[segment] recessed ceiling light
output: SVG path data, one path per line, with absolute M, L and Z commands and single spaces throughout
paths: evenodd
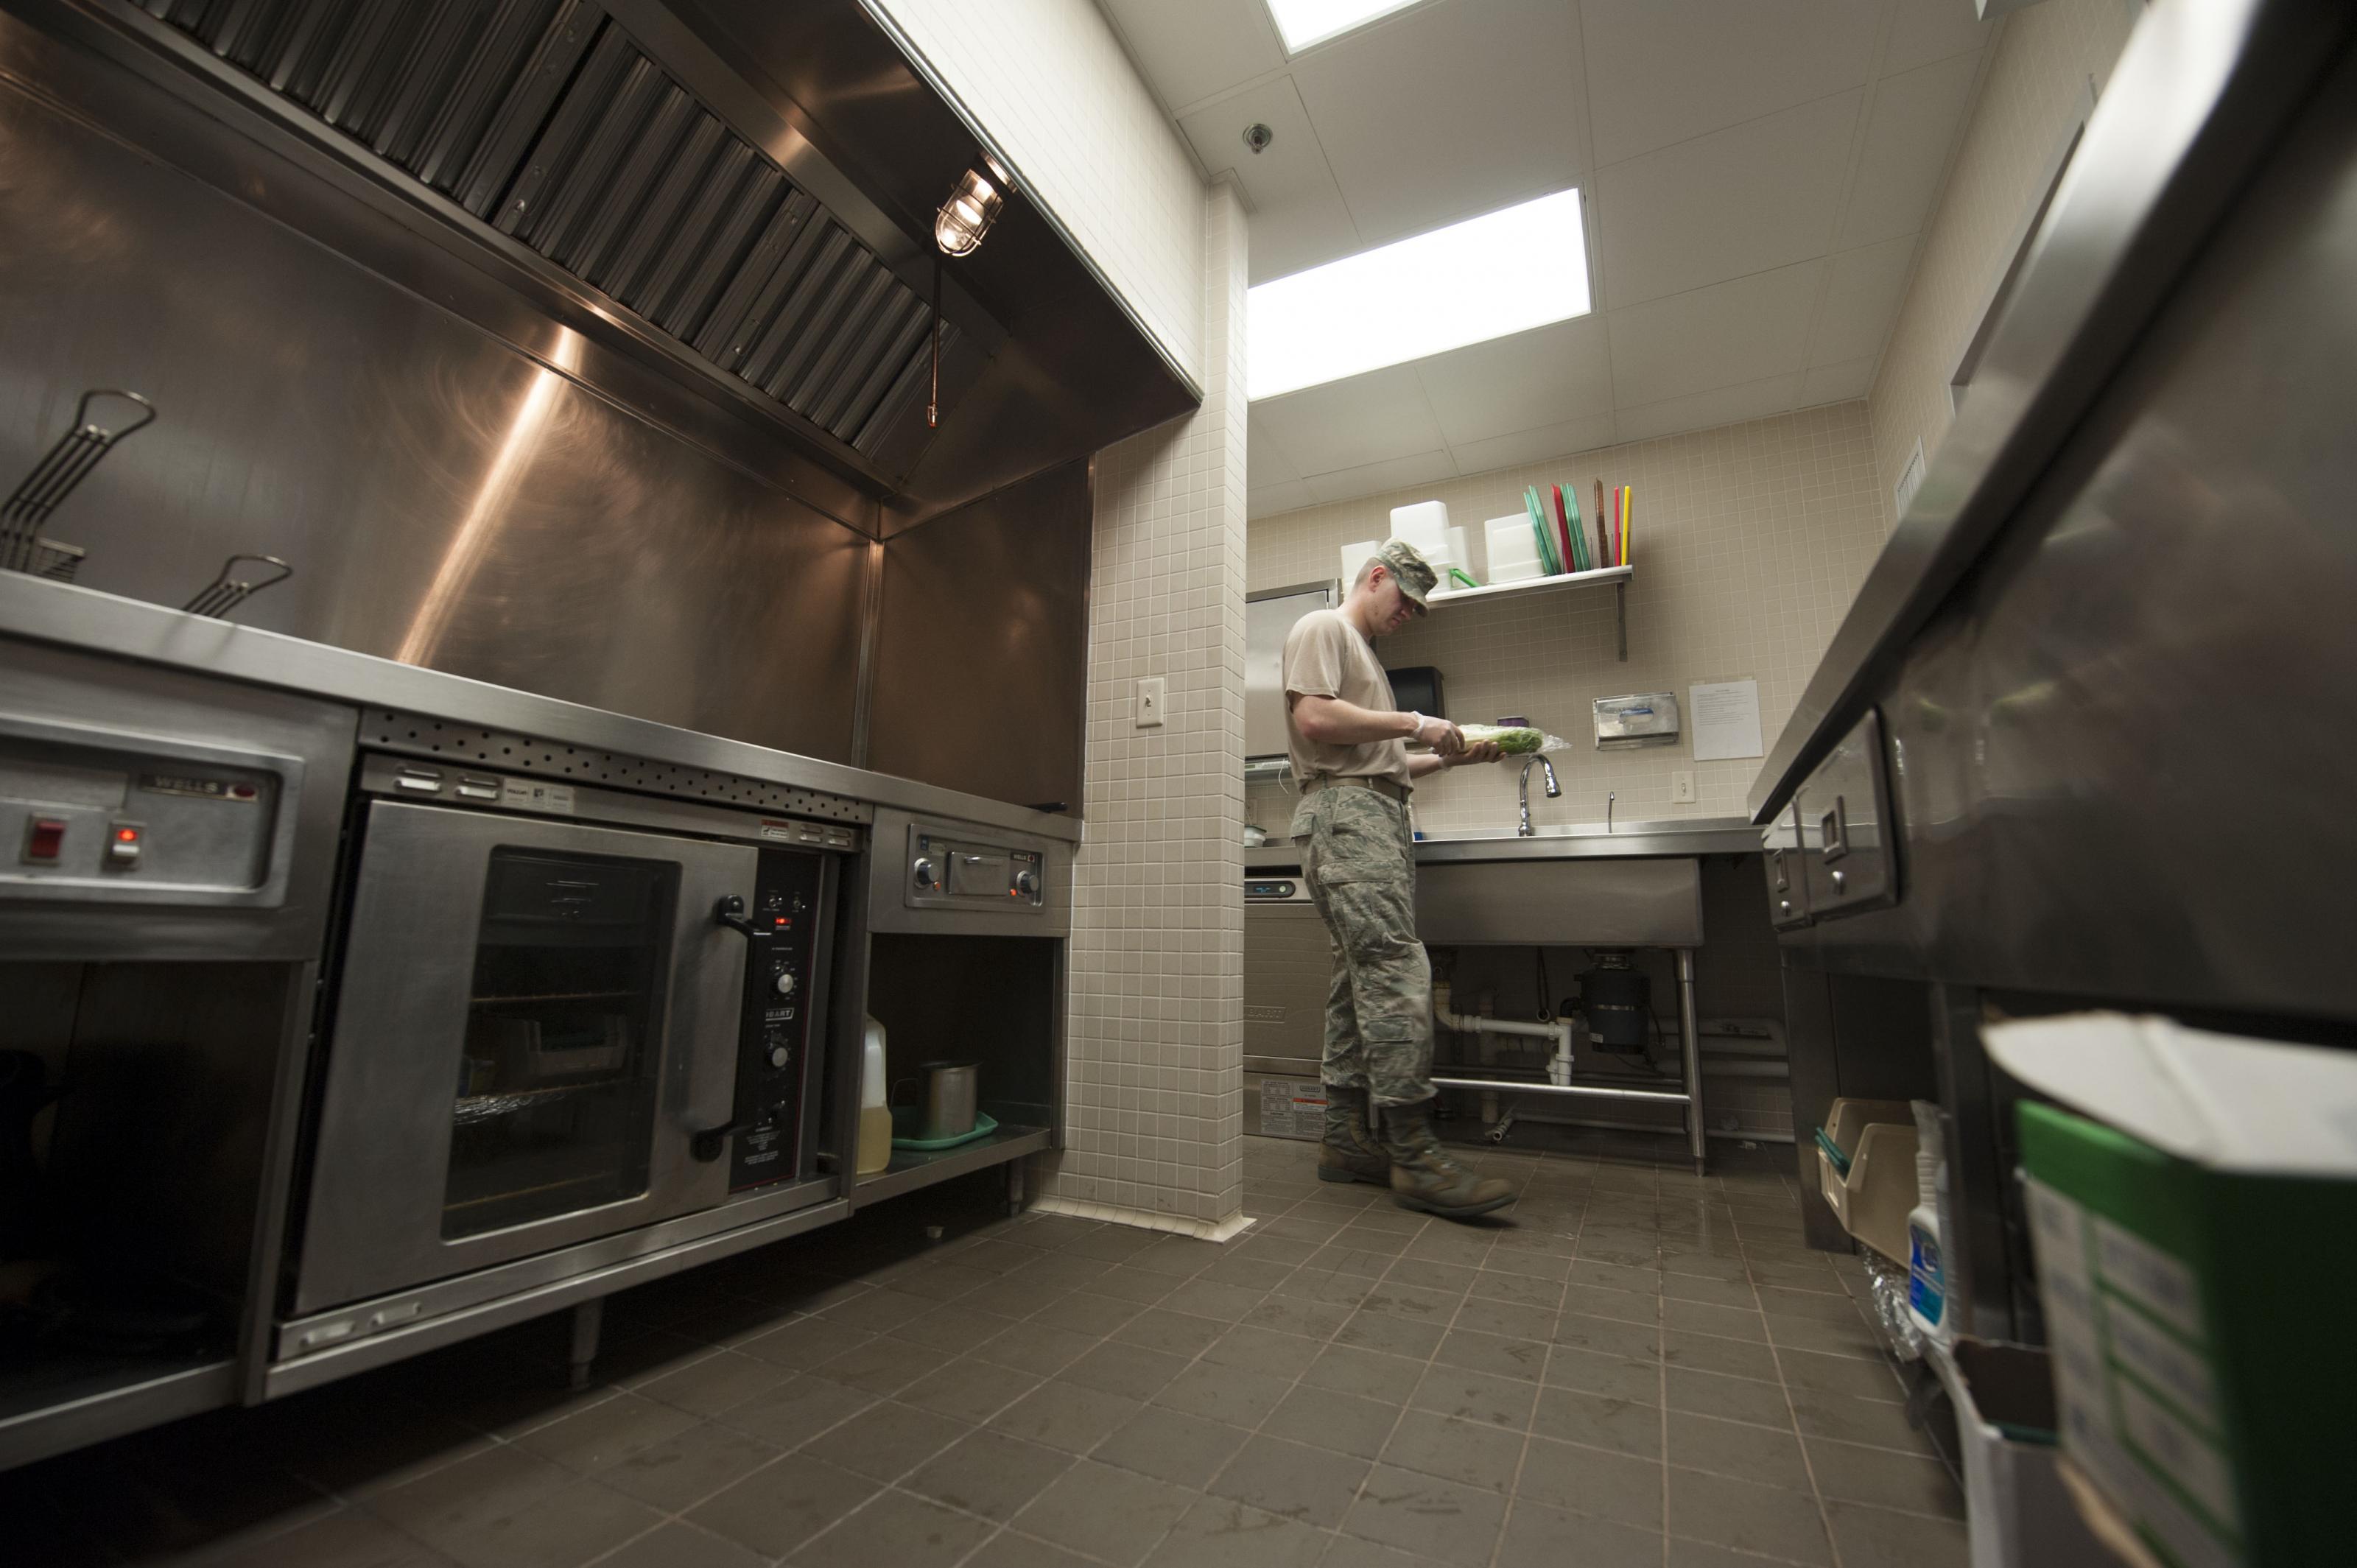
M 1248 399 L 1261 399 L 1584 315 L 1591 309 L 1579 193 L 1575 188 L 1329 263 L 1248 290 Z
M 1416 0 L 1268 0 L 1268 5 L 1288 54 L 1293 54 L 1420 2 Z

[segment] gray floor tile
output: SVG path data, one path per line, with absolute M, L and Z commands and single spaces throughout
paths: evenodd
M 582 1473 L 594 1471 L 648 1446 L 675 1436 L 696 1423 L 697 1418 L 674 1407 L 630 1393 L 622 1393 L 557 1422 L 533 1430 L 516 1440 L 520 1447 Z
M 868 1341 L 814 1368 L 816 1376 L 879 1395 L 891 1395 L 952 1360 L 951 1352 L 891 1338 L 878 1338 Z
M 1383 1464 L 1502 1493 L 1510 1490 L 1521 1465 L 1524 1439 L 1522 1433 L 1412 1409 L 1405 1413 L 1381 1455 Z
M 1074 1454 L 1085 1454 L 1143 1408 L 1139 1401 L 1053 1379 L 991 1420 L 990 1427 Z
M 962 1305 L 940 1307 L 893 1330 L 892 1337 L 959 1354 L 968 1353 L 1013 1326 L 1015 1321 Z
M 1413 1320 L 1391 1315 L 1373 1313 L 1362 1309 L 1352 1316 L 1335 1335 L 1335 1344 L 1424 1360 L 1429 1359 L 1446 1334 L 1442 1324 Z
M 1756 1290 L 1763 1311 L 1772 1316 L 1805 1317 L 1845 1324 L 1857 1319 L 1858 1310 L 1848 1295 L 1761 1285 Z
M 470 1568 L 574 1568 L 662 1522 L 662 1513 L 587 1478 L 544 1495 L 507 1516 L 425 1533 L 428 1542 Z
M 1554 1342 L 1558 1346 L 1634 1359 L 1653 1359 L 1662 1356 L 1663 1332 L 1647 1325 L 1591 1316 L 1566 1311 L 1558 1317 Z
M 1833 1562 L 1821 1511 L 1813 1497 L 1806 1493 L 1672 1466 L 1669 1475 L 1669 1530 L 1670 1534 L 1811 1564 Z
M 1531 1427 L 1538 1434 L 1645 1458 L 1662 1457 L 1663 1412 L 1655 1403 L 1569 1389 L 1551 1388 L 1541 1391 Z
M 1466 1300 L 1461 1294 L 1426 1289 L 1398 1283 L 1388 1274 L 1364 1300 L 1361 1311 L 1446 1326 Z
M 1582 1260 L 1572 1266 L 1567 1280 L 1568 1284 L 1612 1290 L 1629 1294 L 1660 1295 L 1665 1282 L 1659 1269 L 1631 1267 Z
M 1094 1448 L 1091 1457 L 1186 1487 L 1200 1489 L 1228 1463 L 1250 1434 L 1243 1428 L 1157 1406 L 1147 1406 Z
M 788 1369 L 731 1351 L 723 1351 L 638 1386 L 637 1393 L 703 1418 L 716 1416 L 780 1386 L 794 1374 Z
M 964 1557 L 992 1533 L 996 1526 L 910 1494 L 888 1490 L 806 1545 L 789 1561 L 795 1563 L 839 1568 L 845 1564 L 891 1564 L 893 1568 L 947 1568 Z
M 671 1520 L 611 1554 L 598 1559 L 598 1568 L 766 1568 L 769 1560 L 732 1541 L 683 1521 Z M 328 1568 L 318 1559 L 287 1561 L 307 1561 L 311 1568 Z
M 1433 1292 L 1449 1297 L 1464 1297 L 1469 1287 L 1470 1276 L 1480 1272 L 1459 1260 L 1417 1256 L 1412 1251 L 1401 1257 L 1382 1279 L 1383 1288 L 1406 1287 Z M 1480 1251 L 1488 1251 L 1486 1242 Z
M 1287 1382 L 1255 1372 L 1199 1361 L 1181 1373 L 1154 1397 L 1154 1403 L 1168 1408 L 1243 1427 L 1256 1427 L 1273 1411 L 1287 1391 Z
M 1657 1361 L 1634 1359 L 1557 1345 L 1551 1350 L 1544 1380 L 1548 1387 L 1564 1387 L 1644 1402 L 1658 1402 L 1661 1397 L 1662 1369 Z
M 1346 1534 L 1334 1537 L 1319 1568 L 1432 1568 L 1438 1560 Z
M 1052 1377 L 1103 1341 L 1049 1325 L 1021 1322 L 971 1352 L 982 1359 L 1045 1377 Z
M 1879 1356 L 1870 1359 L 1787 1348 L 1777 1355 L 1786 1384 L 1795 1391 L 1807 1390 L 1845 1394 L 1858 1398 L 1889 1400 L 1903 1398 L 1903 1390 L 1889 1362 Z
M 1825 1498 L 1960 1519 L 1964 1517 L 1964 1499 L 1950 1471 L 1937 1458 L 1813 1438 L 1805 1444 L 1819 1492 Z
M 1662 1275 L 1662 1293 L 1664 1298 L 1756 1310 L 1759 1304 L 1753 1287 L 1747 1282 L 1680 1273 Z
M 1504 1520 L 1505 1500 L 1495 1493 L 1390 1466 L 1377 1466 L 1341 1527 L 1346 1533 L 1443 1562 L 1474 1568 L 1489 1562 Z
M 1146 1310 L 1114 1332 L 1113 1341 L 1190 1359 L 1199 1355 L 1228 1330 L 1222 1322 L 1159 1308 Z
M 1498 1547 L 1495 1568 L 1660 1568 L 1665 1548 L 1662 1534 L 1606 1520 L 1587 1517 L 1527 1500 L 1516 1500 Z
M 707 1422 L 640 1451 L 594 1474 L 602 1484 L 669 1513 L 682 1512 L 775 1459 L 780 1452 L 772 1445 L 730 1427 Z
M 573 1474 L 563 1466 L 511 1444 L 471 1455 L 448 1466 L 371 1498 L 367 1505 L 372 1512 L 432 1545 L 484 1523 L 512 1517 L 532 1503 L 570 1483 Z
M 1516 1498 L 1646 1530 L 1659 1530 L 1663 1520 L 1663 1467 L 1661 1462 L 1534 1436 L 1530 1441 L 1515 1487 Z
M 1650 1327 L 1657 1326 L 1661 1318 L 1662 1296 L 1650 1291 L 1635 1291 L 1584 1283 L 1576 1279 L 1566 1287 L 1560 1311 L 1579 1317 L 1640 1325 Z
M 889 1481 L 915 1466 L 970 1430 L 969 1425 L 939 1413 L 888 1401 L 873 1407 L 805 1444 L 805 1451 L 832 1464 L 880 1481 Z
M 1090 1336 L 1107 1336 L 1146 1309 L 1143 1304 L 1095 1294 L 1088 1287 L 1071 1292 L 1037 1311 L 1029 1320 Z
M 1663 1357 L 1666 1365 L 1775 1381 L 1778 1378 L 1777 1358 L 1768 1345 L 1683 1329 L 1666 1329 L 1663 1331 Z
M 1273 1294 L 1256 1305 L 1240 1321 L 1245 1326 L 1263 1328 L 1316 1341 L 1329 1340 L 1351 1315 L 1351 1306 Z
M 794 1447 L 880 1402 L 875 1396 L 804 1373 L 728 1411 L 716 1419 L 780 1448 Z
M 1760 1313 L 1747 1306 L 1731 1306 L 1664 1296 L 1663 1320 L 1666 1328 L 1686 1329 L 1765 1344 L 1768 1338 L 1766 1323 Z
M 1195 1502 L 1147 1561 L 1146 1568 L 1317 1568 L 1333 1539 L 1322 1530 L 1224 1498 L 1206 1498 Z
M 1665 1369 L 1665 1389 L 1670 1408 L 1783 1430 L 1792 1428 L 1792 1412 L 1783 1389 L 1777 1383 L 1674 1366 Z
M 1967 1531 L 1962 1523 L 1843 1501 L 1828 1501 L 1824 1509 L 1845 1568 L 1963 1568 L 1969 1557 Z
M 1188 1280 L 1173 1290 L 1161 1305 L 1174 1311 L 1228 1323 L 1239 1321 L 1268 1294 L 1264 1290 L 1222 1283 L 1200 1277 Z
M 1797 1438 L 1789 1433 L 1689 1412 L 1673 1412 L 1668 1418 L 1667 1456 L 1673 1464 L 1805 1492 L 1811 1488 L 1810 1474 Z
M 1189 1365 L 1186 1358 L 1129 1345 L 1105 1342 L 1096 1347 L 1066 1368 L 1060 1375 L 1066 1380 L 1140 1401 L 1147 1400 Z
M 753 1359 L 806 1372 L 865 1342 L 871 1336 L 837 1323 L 812 1317 L 791 1320 L 772 1331 L 743 1341 L 736 1348 Z
M 1416 1408 L 1518 1431 L 1526 1430 L 1538 1390 L 1528 1382 L 1491 1374 L 1436 1366 L 1426 1374 L 1410 1403 Z
M 231 1550 L 226 1556 L 205 1558 L 208 1568 L 287 1568 L 291 1563 L 311 1568 L 443 1568 L 452 1561 L 361 1509 L 342 1509 Z M 11 1530 L 18 1532 L 11 1542 L 12 1562 L 80 1566 L 120 1561 L 113 1550 L 92 1541 L 79 1548 L 42 1539 L 36 1520 L 12 1513 Z
M 1480 1298 L 1469 1298 L 1462 1304 L 1450 1326 L 1453 1331 L 1469 1331 L 1545 1345 L 1552 1340 L 1556 1314 L 1542 1308 Z
M 1005 1530 L 989 1541 L 966 1562 L 963 1568 L 1099 1568 L 1092 1560 L 1012 1530 Z
M 1502 1272 L 1486 1266 L 1473 1276 L 1469 1285 L 1469 1295 L 1474 1299 L 1493 1301 L 1535 1308 L 1550 1312 L 1560 1310 L 1563 1299 L 1563 1283 L 1514 1273 Z
M 1929 1441 L 1908 1423 L 1903 1405 L 1813 1390 L 1793 1390 L 1790 1405 L 1803 1437 L 1823 1437 L 1917 1454 L 1932 1453 Z
M 1406 1404 L 1427 1368 L 1424 1360 L 1338 1344 L 1326 1347 L 1304 1372 L 1302 1381 L 1312 1385 L 1397 1405 Z
M 1001 1523 L 1008 1521 L 1076 1461 L 1073 1455 L 986 1429 L 967 1434 L 902 1481 L 903 1488 Z
M 1318 1349 L 1298 1337 L 1242 1324 L 1204 1349 L 1200 1359 L 1206 1362 L 1244 1369 L 1289 1382 L 1296 1380 Z
M 1195 1491 L 1114 1466 L 1084 1460 L 1057 1480 L 1017 1517 L 1017 1528 L 1051 1542 L 1125 1568 L 1144 1560 L 1200 1497 Z
M 969 1357 L 952 1362 L 925 1376 L 899 1392 L 900 1402 L 971 1423 L 983 1422 L 1038 1386 L 1039 1379 L 1029 1373 Z
M 1549 1352 L 1549 1345 L 1460 1328 L 1451 1328 L 1436 1349 L 1433 1359 L 1440 1364 L 1532 1381 L 1543 1378 Z
M 1372 1467 L 1371 1461 L 1331 1450 L 1259 1434 L 1248 1440 L 1208 1488 L 1210 1492 L 1283 1518 L 1327 1528 L 1339 1525 L 1355 1498 L 1359 1484 Z
M 1294 1387 L 1263 1425 L 1263 1433 L 1369 1459 L 1378 1455 L 1401 1415 L 1401 1406 L 1304 1384 Z
M 1122 1264 L 1114 1266 L 1091 1282 L 1087 1289 L 1092 1294 L 1144 1306 L 1153 1305 L 1163 1300 L 1181 1282 L 1174 1276 Z

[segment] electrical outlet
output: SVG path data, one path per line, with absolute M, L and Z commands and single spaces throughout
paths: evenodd
M 1154 727 L 1163 725 L 1167 698 L 1167 677 L 1141 677 L 1137 682 L 1135 703 L 1135 727 Z
M 1680 770 L 1672 773 L 1671 800 L 1674 803 L 1693 803 L 1696 798 L 1695 777 L 1693 771 Z

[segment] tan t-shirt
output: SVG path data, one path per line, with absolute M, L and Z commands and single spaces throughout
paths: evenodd
M 1292 723 L 1293 700 L 1299 696 L 1334 697 L 1369 710 L 1399 711 L 1389 681 L 1368 641 L 1338 610 L 1314 610 L 1297 622 L 1286 638 L 1281 669 L 1287 700 L 1289 755 L 1296 780 L 1305 782 L 1317 776 L 1381 778 L 1412 788 L 1405 740 L 1396 739 L 1348 745 L 1311 742 Z

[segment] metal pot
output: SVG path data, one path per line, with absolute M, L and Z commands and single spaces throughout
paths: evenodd
M 919 1139 L 927 1142 L 963 1135 L 973 1131 L 977 1120 L 979 1064 L 972 1061 L 955 1062 L 923 1063 L 924 1085 Z

